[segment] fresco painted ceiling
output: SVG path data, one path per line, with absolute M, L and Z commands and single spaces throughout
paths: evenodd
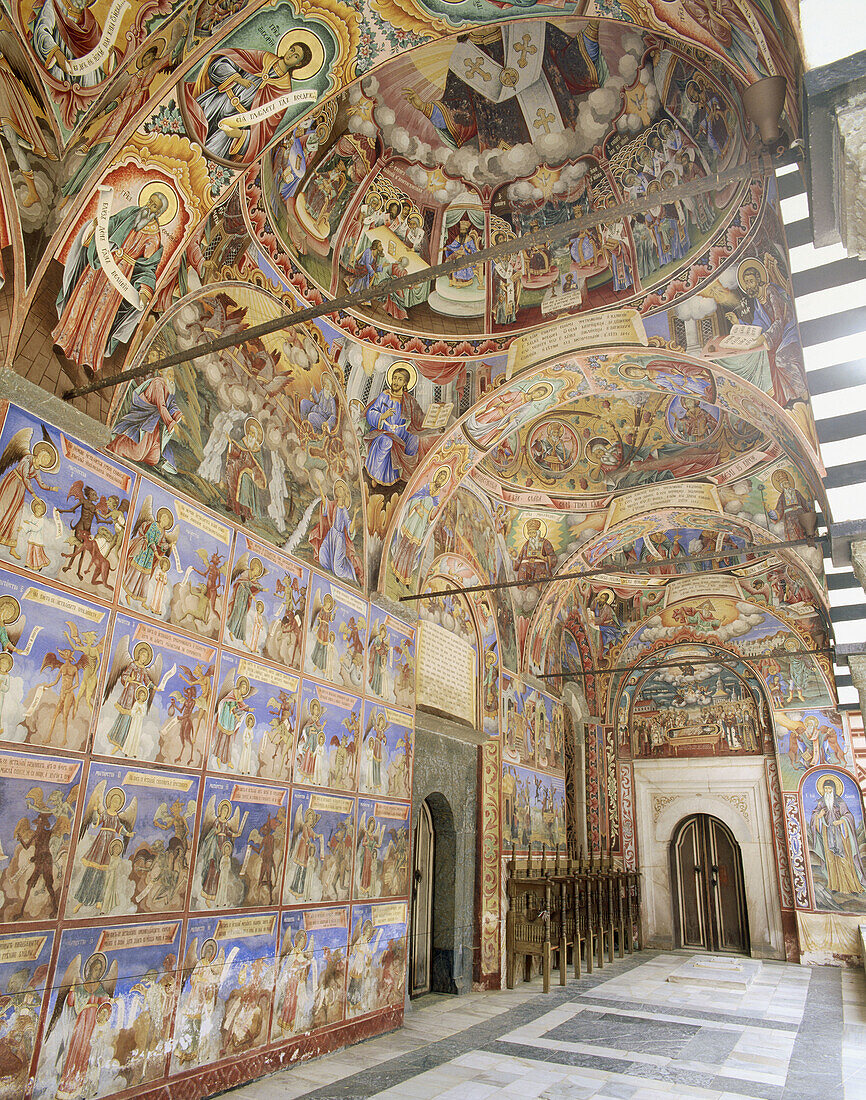
M 56 393 L 233 335 L 237 345 L 197 355 L 156 376 L 124 380 L 74 402 L 111 429 L 108 449 L 355 587 L 396 598 L 454 583 L 512 582 L 512 586 L 426 615 L 473 609 L 476 643 L 506 668 L 543 674 L 640 658 L 634 637 L 679 600 L 670 593 L 686 582 L 729 615 L 743 604 L 817 649 L 827 636 L 819 553 L 773 547 L 813 535 L 817 508 L 828 514 L 792 304 L 790 276 L 773 176 L 759 174 L 715 192 L 670 201 L 666 191 L 747 162 L 758 146 L 740 99 L 743 87 L 769 74 L 787 77 L 786 131 L 798 134 L 798 65 L 788 18 L 768 1 L 585 0 L 530 5 L 490 0 L 97 1 L 79 10 L 55 0 L 23 0 L 0 13 L 0 320 L 6 365 Z M 658 205 L 492 261 L 472 260 L 482 248 L 657 193 Z M 245 330 L 303 307 L 383 285 L 383 298 L 245 341 Z M 465 264 L 390 294 L 386 282 L 447 260 Z M 584 681 L 595 714 L 614 706 L 614 687 Z M 591 568 L 620 571 L 547 585 L 543 578 Z M 712 571 L 676 559 L 701 553 L 727 554 Z M 705 644 L 700 615 L 682 625 L 694 644 Z M 567 326 L 596 317 L 595 339 Z

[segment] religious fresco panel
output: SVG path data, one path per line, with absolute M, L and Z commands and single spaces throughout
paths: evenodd
M 362 1016 L 382 1008 L 401 1003 L 404 996 L 408 943 L 407 903 L 403 901 L 352 905 L 351 916 L 352 922 L 348 954 L 346 1005 L 346 1018 Z
M 225 774 L 232 772 L 239 776 L 251 776 L 288 783 L 291 778 L 291 757 L 294 738 L 300 677 L 249 658 L 223 652 L 220 662 L 208 761 L 209 770 Z
M 566 815 L 564 778 L 505 763 L 503 769 L 501 793 L 502 839 L 503 849 L 508 852 L 512 847 L 518 852 L 540 851 L 543 846 L 550 852 L 561 846 L 564 853 L 566 840 Z
M 866 833 L 860 791 L 854 778 L 840 769 L 819 767 L 809 770 L 800 783 L 800 799 L 804 817 L 815 906 L 817 910 L 842 913 L 862 911 L 866 897 Z
M 343 393 L 336 384 L 316 330 L 297 329 L 287 337 L 275 335 L 250 340 L 226 355 L 215 355 L 119 391 L 112 407 L 110 452 L 129 460 L 246 528 L 249 534 L 281 546 L 353 585 L 361 585 L 364 531 L 356 440 Z M 267 292 L 242 284 L 199 293 L 167 313 L 161 327 L 149 336 L 150 346 L 162 352 L 183 350 L 213 331 L 236 332 L 278 316 L 284 307 Z
M 288 794 L 286 790 L 237 781 L 209 778 L 205 780 L 194 865 L 191 871 L 192 885 L 190 904 L 193 910 L 256 908 L 272 905 L 279 900 L 286 839 L 286 818 L 288 810 Z
M 367 691 L 371 695 L 386 702 L 410 709 L 414 703 L 415 683 L 415 633 L 414 628 L 371 608 L 371 617 L 367 659 L 368 679 Z
M 351 893 L 353 862 L 355 847 L 355 798 L 305 790 L 296 786 L 292 793 L 290 812 L 291 828 L 287 855 L 283 897 L 283 905 L 302 905 L 312 903 L 349 901 Z
M 228 1058 L 235 1059 L 267 1041 L 273 991 L 279 920 L 278 912 L 263 912 L 241 916 L 213 917 L 193 917 L 187 923 L 172 1044 L 171 1070 L 174 1074 Z
M 45 1100 L 64 1095 L 101 1097 L 163 1078 L 174 1010 L 182 926 L 181 920 L 105 927 L 66 928 L 62 934 L 54 971 L 55 983 L 48 1006 L 32 1096 Z
M 359 791 L 363 794 L 409 799 L 411 795 L 411 779 L 414 742 L 414 727 L 411 715 L 368 700 L 365 709 L 363 741 L 359 746 Z
M 152 772 L 124 766 L 93 763 L 90 767 L 78 825 L 72 873 L 66 897 L 65 918 L 112 917 L 177 911 L 184 908 L 193 854 L 193 831 L 200 781 L 197 777 L 164 771 Z
M 225 645 L 253 655 L 259 655 L 293 669 L 300 669 L 301 663 L 307 591 L 309 586 L 309 571 L 268 545 L 239 534 L 236 538 L 228 588 L 226 618 L 223 630 L 223 641 Z
M 6 854 L 6 860 L 0 875 L 0 889 L 4 898 L 0 918 L 3 925 L 10 925 L 23 920 L 50 920 L 60 917 L 60 899 L 73 846 L 71 838 L 72 826 L 79 799 L 82 764 L 79 760 L 57 757 L 28 755 L 0 752 L 0 772 L 4 793 L 4 813 L 0 821 L 0 850 Z
M 98 683 L 106 649 L 110 610 L 3 570 L 0 591 L 0 737 L 8 741 L 35 746 L 86 752 L 92 716 L 99 706 Z
M 359 758 L 362 752 L 362 702 L 358 697 L 305 679 L 302 688 L 293 761 L 293 781 L 301 784 L 350 791 L 357 790 Z
M 360 901 L 369 898 L 406 896 L 409 888 L 409 860 L 411 808 L 408 804 L 385 802 L 361 797 L 358 801 L 358 819 L 354 874 L 353 898 Z
M 104 663 L 107 671 L 102 683 L 98 717 L 93 738 L 93 752 L 101 755 L 162 763 L 180 767 L 200 768 L 206 755 L 209 715 L 213 699 L 216 649 L 200 641 L 182 636 L 124 614 L 116 613 L 108 658 Z
M 38 1031 L 44 1015 L 46 994 L 50 993 L 47 984 L 54 937 L 53 931 L 0 936 L 0 987 L 3 991 L 2 1032 L 0 1039 L 0 1054 L 7 1068 L 0 1089 L 1 1100 L 16 1100 L 25 1094 Z
M 281 921 L 281 942 L 275 981 L 274 1010 L 271 1028 L 271 1040 L 288 1038 L 294 1035 L 315 1031 L 341 1021 L 345 1012 L 345 996 L 349 933 L 349 908 L 344 906 L 337 908 L 321 908 L 283 913 Z
M 114 594 L 135 475 L 15 406 L 8 405 L 0 434 L 0 558 L 32 573 L 64 583 L 86 595 L 91 594 L 110 600 Z
M 150 480 L 141 478 L 132 517 L 129 522 L 130 532 L 120 571 L 119 603 L 137 613 L 152 617 L 210 639 L 219 637 L 226 592 L 226 574 L 232 539 L 231 529 Z
M 354 691 L 364 691 L 368 627 L 370 614 L 368 604 L 357 596 L 317 575 L 311 578 L 308 609 L 304 672 L 315 677 Z
M 773 710 L 776 750 L 781 788 L 785 791 L 794 791 L 799 788 L 805 774 L 813 769 L 827 765 L 855 771 L 850 736 L 838 711 L 833 709 L 810 708 L 793 710 Z

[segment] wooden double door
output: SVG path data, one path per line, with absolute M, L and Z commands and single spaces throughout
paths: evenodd
M 681 947 L 714 952 L 749 953 L 749 937 L 740 847 L 729 829 L 719 819 L 703 814 L 696 814 L 681 822 L 671 843 L 671 864 L 675 922 Z

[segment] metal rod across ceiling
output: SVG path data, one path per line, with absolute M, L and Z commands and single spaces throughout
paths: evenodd
M 651 664 L 637 664 L 629 666 L 619 666 L 606 669 L 597 669 L 583 670 L 572 669 L 551 673 L 537 674 L 537 679 L 557 678 L 568 679 L 574 677 L 580 677 L 610 675 L 618 673 L 637 673 L 650 672 L 662 667 L 681 667 L 685 665 L 714 664 L 725 666 L 727 660 L 737 660 L 748 661 L 756 658 L 744 658 L 732 652 L 715 658 L 686 657 L 674 660 L 655 662 Z M 785 657 L 803 655 L 834 654 L 835 650 L 829 647 L 817 649 L 808 649 L 786 650 L 780 655 Z M 765 657 L 772 659 L 776 654 L 768 653 Z
M 827 536 L 813 536 L 807 538 L 781 541 L 764 545 L 753 544 L 738 551 L 716 552 L 698 555 L 686 555 L 681 557 L 573 572 L 539 578 L 532 581 L 505 581 L 467 587 L 445 589 L 432 592 L 415 593 L 399 597 L 399 602 L 407 602 L 517 587 L 525 588 L 596 576 L 629 573 L 642 573 L 650 569 L 670 568 L 672 564 L 699 563 L 743 558 L 756 553 L 774 553 L 780 549 L 817 546 L 828 550 L 829 541 Z M 695 575 L 692 571 L 681 573 L 675 571 L 665 576 Z M 715 570 L 702 570 L 709 573 Z
M 72 389 L 62 396 L 67 401 L 193 360 L 207 354 L 236 347 L 254 339 L 263 337 L 330 314 L 383 300 L 397 291 L 403 290 L 466 266 L 466 257 L 457 257 L 438 265 L 394 279 L 385 280 L 366 290 L 331 298 L 318 305 L 280 316 L 264 323 L 198 345 Z M 688 182 L 662 192 L 586 214 L 555 226 L 546 227 L 480 250 L 471 257 L 473 265 L 525 250 L 533 246 L 564 242 L 581 230 L 610 223 L 627 216 L 639 214 L 665 203 L 722 190 L 730 184 L 770 176 L 777 167 L 789 162 L 794 153 L 772 161 L 767 155 L 751 159 L 744 164 L 714 175 Z

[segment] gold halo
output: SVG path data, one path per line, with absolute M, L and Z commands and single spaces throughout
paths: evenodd
M 162 523 L 160 517 L 164 514 L 168 515 L 172 522 L 167 528 L 163 528 L 163 530 L 171 530 L 175 523 L 175 518 L 170 509 L 166 506 L 162 506 L 157 510 L 155 518 L 158 525 L 162 528 Z
M 126 792 L 122 787 L 114 786 L 107 791 L 104 797 L 103 804 L 107 809 L 109 802 L 114 794 L 120 794 L 121 798 L 121 809 L 125 806 L 126 800 Z
M 539 524 L 539 533 L 541 538 L 545 538 L 547 533 L 547 527 L 544 521 L 536 517 L 532 517 L 525 522 L 523 526 L 523 533 L 528 538 L 529 536 L 527 530 L 529 524 Z
M 300 27 L 286 32 L 277 44 L 276 51 L 277 56 L 282 57 L 291 45 L 298 43 L 306 45 L 311 53 L 311 60 L 306 66 L 293 70 L 291 74 L 292 81 L 303 81 L 311 79 L 319 73 L 325 64 L 325 54 L 324 47 L 320 39 L 311 31 Z
M 246 435 L 254 424 L 257 429 L 259 436 L 263 441 L 264 437 L 264 431 L 260 421 L 254 416 L 248 416 L 244 423 L 244 432 Z
M 745 273 L 750 270 L 756 271 L 761 277 L 764 283 L 768 282 L 768 277 L 766 268 L 762 262 L 756 258 L 749 257 L 740 262 L 737 271 L 737 281 L 741 289 L 745 289 L 742 285 L 742 280 Z
M 790 480 L 791 484 L 795 482 L 790 471 L 783 469 L 774 472 L 771 479 L 771 483 L 776 489 L 781 491 L 782 487 L 779 482 L 783 476 Z
M 54 444 L 46 440 L 40 440 L 34 447 L 32 453 L 34 460 L 38 460 L 38 456 L 47 450 L 53 457 L 51 466 L 42 468 L 47 472 L 55 472 L 59 467 L 60 463 L 58 451 Z
M 242 676 L 237 679 L 236 685 L 238 692 L 245 698 L 250 692 L 250 684 L 248 678 L 244 676 Z
M 831 782 L 837 796 L 841 797 L 844 791 L 844 786 L 841 780 L 838 776 L 831 773 L 826 773 L 818 777 L 815 787 L 816 791 L 820 792 L 827 781 Z
M 143 648 L 148 655 L 145 667 L 149 666 L 153 659 L 153 650 L 151 644 L 145 641 L 141 641 L 134 646 L 132 655 L 136 663 L 140 663 L 137 658 L 138 651 Z
M 389 387 L 391 384 L 394 371 L 399 368 L 405 370 L 409 375 L 409 381 L 406 388 L 408 390 L 413 390 L 417 382 L 418 372 L 414 365 L 408 361 L 402 360 L 398 360 L 391 364 L 386 373 L 386 381 Z
M 17 599 L 13 596 L 7 594 L 0 597 L 0 622 L 10 624 L 15 622 L 20 615 L 20 605 Z
M 168 203 L 166 209 L 157 219 L 158 225 L 163 226 L 170 225 L 178 213 L 179 204 L 177 195 L 173 188 L 159 181 L 154 180 L 144 185 L 138 196 L 138 203 L 140 207 L 145 206 L 150 197 L 158 192 L 164 195 Z
M 258 578 L 262 576 L 264 572 L 264 567 L 262 562 L 258 557 L 254 557 L 250 563 L 249 569 L 250 575 Z
M 218 945 L 216 940 L 212 938 L 204 939 L 199 952 L 199 959 L 204 958 L 206 949 L 212 949 L 212 958 L 215 957 L 218 951 Z
M 0 670 L 7 670 L 13 668 L 14 660 L 12 655 L 5 651 L 0 653 Z
M 226 799 L 222 799 L 218 804 L 217 809 L 217 817 L 221 814 L 224 806 L 229 806 L 229 811 L 231 814 L 232 805 L 230 801 Z
M 448 465 L 445 464 L 438 466 L 430 480 L 431 485 L 435 482 L 439 474 L 444 470 L 447 474 L 449 482 L 452 476 L 452 468 Z

